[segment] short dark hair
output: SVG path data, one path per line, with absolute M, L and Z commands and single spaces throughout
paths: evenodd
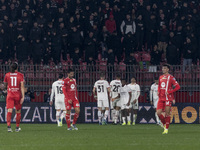
M 121 78 L 121 75 L 120 74 L 116 74 L 116 78 Z
M 100 77 L 105 77 L 105 73 L 100 73 Z
M 128 81 L 124 78 L 120 80 L 123 81 L 127 82 Z
M 61 73 L 59 73 L 59 79 L 62 79 L 63 78 L 63 74 Z
M 70 73 L 75 71 L 72 69 L 68 69 L 67 73 Z
M 158 77 L 154 77 L 154 80 L 159 80 L 159 78 Z
M 14 73 L 16 69 L 17 71 L 18 67 L 18 64 L 19 63 L 15 62 L 11 64 L 11 69 L 10 69 L 12 73 Z
M 170 65 L 166 63 L 167 64 L 163 64 L 162 67 L 167 67 L 169 70 L 171 66 Z

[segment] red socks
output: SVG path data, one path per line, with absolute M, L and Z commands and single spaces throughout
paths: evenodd
M 170 116 L 166 116 L 165 119 L 166 125 L 166 129 L 170 128 L 169 127 L 170 121 Z
M 12 113 L 11 112 L 7 112 L 7 126 L 11 126 L 11 121 Z
M 16 127 L 19 127 L 20 122 L 21 118 L 21 113 L 17 113 L 16 116 Z
M 68 128 L 70 128 L 70 114 L 66 114 L 66 120 Z
M 75 113 L 74 115 L 73 124 L 76 124 L 77 120 L 79 116 L 79 114 Z
M 166 120 L 164 116 L 161 114 L 159 117 L 159 118 L 163 124 L 164 126 L 166 124 Z

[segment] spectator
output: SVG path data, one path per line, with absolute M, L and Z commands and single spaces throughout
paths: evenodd
M 169 31 L 167 29 L 165 23 L 164 25 L 163 23 L 162 28 L 158 34 L 158 42 L 159 40 L 158 45 L 158 49 L 164 53 L 164 57 L 166 60 L 166 50 L 167 44 L 169 40 Z
M 62 46 L 61 45 L 61 38 L 59 34 L 58 35 L 56 30 L 53 30 L 52 36 L 51 39 L 52 46 L 51 49 L 51 54 L 53 58 L 54 63 L 55 63 L 57 66 L 60 61 L 61 51 Z
M 0 102 L 6 102 L 6 97 L 7 91 L 3 89 L 6 89 L 4 88 L 4 84 L 2 83 L 0 83 Z
M 34 92 L 29 89 L 26 87 L 25 88 L 25 95 L 24 102 L 31 102 L 33 98 L 34 99 L 35 99 Z
M 115 59 L 115 57 L 112 49 L 110 49 L 109 48 L 108 53 L 107 59 L 108 58 L 107 64 L 110 65 L 114 65 Z
M 42 31 L 41 30 L 38 26 L 38 23 L 36 22 L 34 22 L 34 27 L 31 29 L 30 34 L 30 38 L 32 41 L 32 42 L 37 39 L 41 40 L 42 35 Z
M 80 48 L 82 43 L 82 37 L 80 31 L 76 29 L 78 28 L 74 27 L 73 26 L 73 30 L 70 34 L 69 37 L 70 49 L 69 53 L 71 57 L 74 55 L 74 50 L 76 47 Z
M 79 65 L 80 57 L 79 48 L 78 47 L 74 49 L 74 53 L 72 59 L 73 65 Z
M 29 44 L 24 37 L 20 36 L 19 37 L 16 44 L 16 50 L 18 62 L 19 64 L 23 63 L 27 63 L 26 62 L 28 58 Z
M 167 63 L 171 65 L 177 65 L 178 59 L 177 60 L 178 56 L 178 51 L 176 46 L 170 41 L 169 42 L 169 43 L 166 49 L 166 55 Z
M 44 95 L 44 101 L 45 103 L 49 103 L 50 102 L 50 98 L 51 92 L 52 89 L 50 88 Z
M 130 31 L 124 38 L 123 43 L 123 47 L 125 51 L 125 57 L 130 55 L 131 52 L 135 52 L 134 51 L 136 48 L 135 44 L 136 45 L 135 39 L 131 33 Z
M 136 27 L 137 31 L 136 29 L 136 35 L 137 49 L 140 51 L 142 51 L 143 42 L 144 38 L 144 24 L 142 19 L 142 15 L 139 15 L 137 18 L 136 23 Z
M 157 45 L 156 44 L 153 48 L 153 50 L 151 52 L 151 64 L 154 65 L 160 65 L 162 54 L 163 53 L 159 50 Z
M 105 25 L 107 29 L 110 33 L 113 33 L 116 29 L 116 23 L 114 19 L 114 16 L 112 15 L 111 14 L 108 20 L 106 20 Z
M 108 39 L 108 49 L 112 49 L 115 56 L 116 57 L 117 57 L 118 62 L 120 62 L 122 58 L 122 46 L 121 39 L 117 32 L 118 31 L 114 31 L 110 37 Z
M 188 36 L 186 39 L 186 42 L 184 46 L 183 57 L 183 70 L 182 70 L 184 74 L 185 70 L 185 68 L 188 64 L 189 67 L 189 70 L 191 70 L 191 68 L 193 57 L 194 51 L 194 47 L 191 42 L 191 40 Z
M 95 58 L 96 54 L 96 40 L 93 36 L 93 32 L 90 32 L 88 37 L 86 38 L 84 43 L 85 45 L 85 60 L 88 60 L 89 58 L 90 57 Z
M 44 51 L 44 47 L 42 43 L 40 43 L 40 39 L 37 39 L 36 42 L 33 43 L 33 48 L 32 52 L 33 50 L 32 57 L 33 55 L 33 60 L 34 64 L 40 64 L 41 62 L 42 56 Z
M 136 28 L 135 21 L 132 20 L 129 14 L 126 15 L 126 20 L 123 20 L 121 26 L 120 25 L 122 35 L 123 35 L 127 34 L 131 32 L 131 34 L 135 34 L 136 30 Z
M 132 51 L 129 56 L 127 56 L 125 60 L 125 64 L 131 66 L 132 65 L 136 65 L 137 64 L 136 60 L 134 56 L 134 53 Z

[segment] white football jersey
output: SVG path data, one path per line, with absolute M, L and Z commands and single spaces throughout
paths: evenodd
M 124 86 L 119 89 L 120 99 L 122 101 L 124 102 L 122 103 L 128 103 L 129 99 L 129 92 L 131 92 L 131 90 L 129 86 L 126 85 Z
M 153 101 L 157 101 L 159 97 L 158 96 L 158 84 L 155 83 L 151 85 L 150 96 L 150 98 L 151 102 L 153 97 Z
M 136 99 L 137 101 L 140 95 L 140 86 L 139 85 L 135 83 L 136 84 L 130 84 L 128 85 L 130 88 L 132 92 L 132 96 L 131 101 L 132 101 Z
M 52 85 L 52 90 L 50 100 L 52 101 L 55 95 L 55 102 L 61 101 L 62 102 L 63 101 L 64 103 L 64 95 L 62 90 L 63 82 L 65 81 L 55 81 Z
M 121 81 L 119 80 L 113 80 L 113 82 L 112 80 L 110 84 L 111 90 L 111 94 L 112 98 L 116 98 L 118 96 L 119 90 L 122 86 Z
M 108 90 L 107 90 L 110 86 L 108 82 L 105 80 L 99 80 L 95 82 L 94 87 L 96 88 L 97 94 L 97 100 L 108 100 Z

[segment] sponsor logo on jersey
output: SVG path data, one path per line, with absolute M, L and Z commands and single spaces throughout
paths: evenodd
M 75 85 L 73 84 L 71 84 L 71 89 L 75 89 Z
M 165 86 L 165 82 L 162 82 L 161 85 L 162 88 L 166 87 Z

